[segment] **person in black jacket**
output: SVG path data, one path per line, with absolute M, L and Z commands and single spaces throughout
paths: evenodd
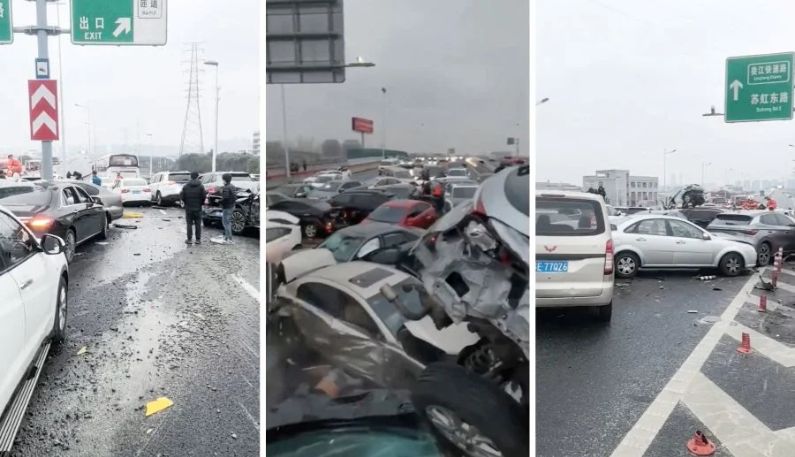
M 222 198 L 221 203 L 223 213 L 222 216 L 222 221 L 224 229 L 224 244 L 232 244 L 232 217 L 237 198 L 237 189 L 231 183 L 232 178 L 231 174 L 227 173 L 222 176 L 224 184 L 221 193 Z
M 185 209 L 185 215 L 187 226 L 187 233 L 186 244 L 193 244 L 193 232 L 195 227 L 195 244 L 200 245 L 201 241 L 202 213 L 202 206 L 208 193 L 198 178 L 198 172 L 191 172 L 191 180 L 184 185 L 180 193 L 180 197 Z

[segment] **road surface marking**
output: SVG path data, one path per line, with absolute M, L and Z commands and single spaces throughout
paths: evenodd
M 755 330 L 738 323 L 737 325 L 732 326 L 732 331 L 727 334 L 740 343 L 742 332 L 749 333 L 752 349 L 775 362 L 787 368 L 795 367 L 795 349 L 787 346 Z
M 255 429 L 259 432 L 260 429 L 259 424 L 256 420 L 250 413 L 246 407 L 240 402 L 238 400 L 238 404 L 244 412 L 247 417 L 253 425 Z
M 232 274 L 231 276 L 233 280 L 240 284 L 243 289 L 252 297 L 259 302 L 260 296 L 259 290 L 244 279 L 237 275 Z
M 758 275 L 753 275 L 747 282 L 722 314 L 719 321 L 715 323 L 643 414 L 614 450 L 610 457 L 636 457 L 643 456 L 651 443 L 670 415 L 677 404 L 684 396 L 694 378 L 700 375 L 699 371 L 721 338 L 727 331 L 735 316 L 744 303 L 758 280 Z

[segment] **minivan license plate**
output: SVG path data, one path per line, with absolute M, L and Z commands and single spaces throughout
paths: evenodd
M 537 266 L 536 271 L 539 273 L 564 273 L 568 272 L 568 261 L 537 261 Z

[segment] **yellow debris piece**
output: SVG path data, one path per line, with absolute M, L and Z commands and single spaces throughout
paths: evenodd
M 148 417 L 152 415 L 160 412 L 172 406 L 173 405 L 173 401 L 166 397 L 161 397 L 156 400 L 146 403 L 146 409 L 145 416 Z
M 87 351 L 87 347 L 85 346 L 83 346 L 77 353 L 76 355 L 82 355 L 86 353 Z
M 126 210 L 123 214 L 123 218 L 128 219 L 139 219 L 144 217 L 144 213 L 126 212 Z

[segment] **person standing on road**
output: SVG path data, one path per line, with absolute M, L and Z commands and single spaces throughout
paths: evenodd
M 307 170 L 307 164 L 305 159 L 303 159 L 302 162 L 303 171 L 306 172 Z
M 101 178 L 97 175 L 97 171 L 93 169 L 92 174 L 92 184 L 97 185 L 95 186 L 101 187 L 102 183 L 102 182 Z
M 184 185 L 180 193 L 180 198 L 185 209 L 185 214 L 187 229 L 185 244 L 194 244 L 193 237 L 195 231 L 195 245 L 201 245 L 202 210 L 202 206 L 207 194 L 206 190 L 198 178 L 198 172 L 191 172 L 190 176 L 191 180 Z
M 232 244 L 232 218 L 237 198 L 237 190 L 231 182 L 232 178 L 231 174 L 225 173 L 222 177 L 224 184 L 221 192 L 222 220 L 224 231 L 224 244 Z
M 765 198 L 767 205 L 767 209 L 771 211 L 775 211 L 777 208 L 777 204 L 776 200 L 769 196 L 766 196 Z
M 9 154 L 7 157 L 7 167 L 9 176 L 19 175 L 21 176 L 23 171 L 22 164 L 20 161 L 14 158 L 13 154 Z

